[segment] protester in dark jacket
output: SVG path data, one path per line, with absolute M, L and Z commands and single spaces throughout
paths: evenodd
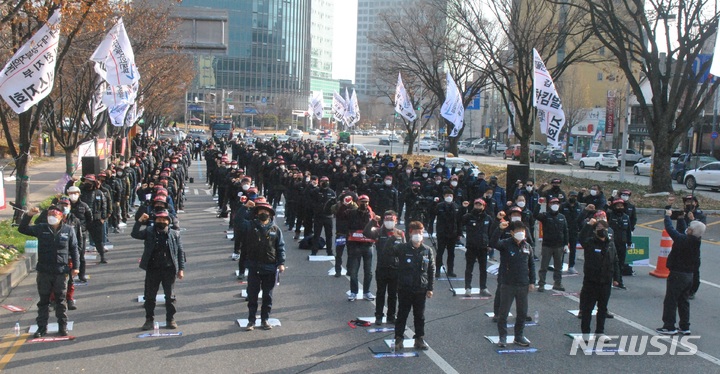
M 672 212 L 668 206 L 666 210 L 664 221 L 665 229 L 673 240 L 672 249 L 667 259 L 667 267 L 670 273 L 667 279 L 666 293 L 663 304 L 663 326 L 655 331 L 664 335 L 673 335 L 677 333 L 684 335 L 690 335 L 690 310 L 689 297 L 692 289 L 693 277 L 694 272 L 699 268 L 701 238 L 705 231 L 706 225 L 698 220 L 692 221 L 683 234 L 679 230 L 684 230 L 684 221 L 678 220 L 678 231 L 673 227 L 671 218 Z M 679 330 L 675 328 L 676 316 L 676 311 L 679 316 Z
M 471 286 L 473 270 L 476 260 L 479 266 L 479 272 L 480 296 L 493 296 L 487 289 L 487 260 L 489 243 L 493 230 L 494 218 L 484 212 L 486 203 L 483 199 L 479 198 L 474 201 L 473 209 L 462 217 L 462 224 L 465 229 L 466 237 L 466 258 L 465 281 L 465 293 L 467 297 L 471 295 Z M 466 201 L 463 205 L 469 205 Z
M 396 228 L 397 220 L 397 212 L 390 210 L 385 212 L 382 216 L 376 215 L 374 219 L 369 221 L 365 227 L 363 233 L 365 237 L 375 240 L 375 244 L 377 256 L 377 263 L 375 271 L 375 275 L 377 287 L 377 293 L 376 310 L 375 314 L 376 320 L 376 325 L 381 325 L 382 321 L 384 308 L 387 294 L 387 323 L 394 324 L 395 320 L 397 305 L 397 292 L 398 260 L 393 251 L 394 245 L 405 243 L 405 236 L 403 231 Z
M 40 212 L 37 207 L 33 208 L 22 217 L 18 230 L 22 234 L 38 238 L 38 262 L 36 266 L 37 276 L 37 286 L 39 297 L 37 322 L 38 328 L 33 337 L 40 338 L 47 334 L 47 327 L 49 316 L 50 295 L 55 294 L 55 314 L 58 320 L 59 336 L 67 336 L 67 306 L 65 302 L 66 297 L 68 277 L 77 275 L 79 271 L 69 267 L 70 262 L 79 263 L 79 256 L 77 239 L 73 227 L 62 223 L 63 211 L 56 206 L 51 206 L 48 210 L 48 223 L 29 225 L 32 217 Z
M 408 316 L 412 308 L 413 312 L 415 334 L 415 341 L 414 348 L 427 351 L 428 347 L 424 342 L 425 326 L 425 299 L 433 297 L 433 291 L 435 267 L 435 254 L 431 248 L 423 244 L 424 227 L 422 223 L 418 221 L 409 222 L 410 242 L 393 246 L 393 250 L 398 260 L 398 297 L 399 301 L 398 314 L 395 325 L 395 349 L 404 349 L 403 343 L 404 333 Z
M 491 239 L 491 245 L 499 251 L 500 255 L 499 273 L 498 278 L 501 285 L 499 314 L 497 323 L 499 335 L 499 340 L 498 344 L 501 348 L 506 347 L 507 339 L 507 317 L 514 300 L 516 304 L 516 316 L 514 330 L 515 335 L 514 343 L 521 346 L 530 346 L 530 341 L 523 335 L 528 308 L 528 293 L 534 289 L 535 275 L 535 266 L 533 258 L 533 250 L 526 240 L 526 226 L 520 221 L 510 223 L 502 222 L 499 226 L 499 230 L 495 230 Z M 509 228 L 512 237 L 507 239 L 499 240 L 502 231 Z
M 607 316 L 607 308 L 612 286 L 618 284 L 620 271 L 618 258 L 613 241 L 608 234 L 608 223 L 604 221 L 598 221 L 591 219 L 582 229 L 579 235 L 580 241 L 584 251 L 584 275 L 583 284 L 580 296 L 581 332 L 589 335 L 592 312 L 596 304 L 598 308 L 595 334 L 604 334 L 604 327 Z
M 154 224 L 143 229 L 140 228 L 148 223 L 149 215 L 143 214 L 133 227 L 131 237 L 144 241 L 144 248 L 139 267 L 146 271 L 144 292 L 146 319 L 141 329 L 146 331 L 154 328 L 154 311 L 156 304 L 156 298 L 160 285 L 162 285 L 165 297 L 166 319 L 166 328 L 171 329 L 177 329 L 177 324 L 174 318 L 176 311 L 174 290 L 175 278 L 183 280 L 184 272 L 185 256 L 179 232 L 170 228 L 171 219 L 167 211 L 156 211 Z

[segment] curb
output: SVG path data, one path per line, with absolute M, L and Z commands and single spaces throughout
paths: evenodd
M 665 213 L 665 209 L 653 208 L 636 208 L 636 213 L 641 214 L 649 214 L 664 215 Z M 703 212 L 707 215 L 720 215 L 720 210 L 703 210 Z
M 10 267 L 7 273 L 0 274 L 0 297 L 7 297 L 10 293 L 30 272 L 34 270 L 34 266 L 37 261 L 37 253 L 32 253 L 28 254 L 24 254 L 17 259 L 17 261 L 10 265 Z

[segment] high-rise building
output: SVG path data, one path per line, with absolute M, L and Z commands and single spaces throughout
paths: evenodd
M 202 114 L 231 116 L 236 123 L 249 125 L 255 116 L 276 115 L 280 121 L 291 118 L 293 110 L 306 110 L 308 97 L 310 93 L 311 51 L 311 0 L 185 0 L 179 5 L 178 16 L 183 21 L 180 28 L 183 47 L 195 55 L 198 74 L 193 86 L 192 92 L 188 92 L 188 100 L 197 102 L 191 105 L 192 114 L 197 116 L 202 102 Z M 225 24 L 211 21 L 224 17 Z M 224 42 L 227 49 L 221 48 Z
M 416 0 L 387 0 L 383 1 L 365 0 L 358 0 L 357 25 L 356 50 L 355 85 L 358 94 L 373 97 L 383 96 L 376 86 L 372 66 L 374 55 L 377 51 L 376 47 L 368 38 L 377 32 L 378 28 L 378 15 L 399 9 L 408 3 L 419 2 Z
M 331 116 L 330 109 L 332 101 L 332 94 L 339 89 L 339 85 L 338 81 L 332 79 L 333 67 L 334 20 L 335 0 L 312 0 L 311 31 L 312 48 L 311 51 L 311 64 L 310 87 L 311 91 L 316 92 L 322 91 L 323 95 L 325 111 L 324 117 L 329 119 Z

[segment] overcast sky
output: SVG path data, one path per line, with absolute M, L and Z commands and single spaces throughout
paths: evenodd
M 333 79 L 351 79 L 354 83 L 355 71 L 356 37 L 357 27 L 357 0 L 335 0 L 333 55 Z

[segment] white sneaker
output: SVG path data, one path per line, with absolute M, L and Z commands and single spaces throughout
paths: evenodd
M 482 289 L 480 293 L 480 296 L 487 297 L 492 297 L 492 294 L 485 288 L 486 289 Z
M 375 300 L 375 296 L 370 292 L 368 292 L 364 294 L 364 299 L 370 301 Z
M 578 274 L 578 270 L 577 272 L 574 267 L 569 267 L 567 271 L 568 274 Z
M 349 293 L 351 294 L 348 297 L 348 301 L 353 302 L 354 300 L 355 302 L 357 298 L 357 294 L 353 293 Z
M 471 296 L 472 294 L 472 290 L 470 288 L 466 288 L 465 291 L 465 296 Z
M 238 261 L 240 258 L 240 254 L 234 253 L 231 256 L 231 260 L 236 261 Z

